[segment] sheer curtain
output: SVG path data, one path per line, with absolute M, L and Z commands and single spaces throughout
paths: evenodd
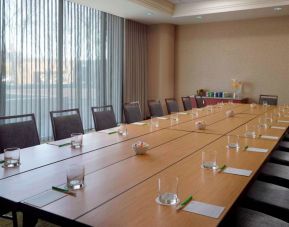
M 35 113 L 39 133 L 42 139 L 51 138 L 52 133 L 49 115 L 49 111 L 62 109 L 80 107 L 85 129 L 92 128 L 91 106 L 98 106 L 108 104 L 112 104 L 119 120 L 121 116 L 121 103 L 123 66 L 123 19 L 74 3 L 64 0 L 0 0 L 0 36 L 0 71 L 0 115 L 12 115 L 30 113 Z
M 113 105 L 114 110 L 119 121 L 121 117 L 122 91 L 123 57 L 123 19 L 100 11 L 67 1 L 64 4 L 63 30 L 64 28 L 63 39 L 63 108 L 79 107 L 80 109 L 85 129 L 92 128 L 92 116 L 89 107 L 94 106 Z
M 57 46 L 59 41 L 58 36 L 58 0 L 31 0 L 27 1 L 19 0 L 1 0 L 1 20 L 2 30 L 1 43 L 1 59 L 3 59 L 1 66 L 1 98 L 3 98 L 2 94 L 5 94 L 4 101 L 5 105 L 1 112 L 6 115 L 13 115 L 29 113 L 35 113 L 40 137 L 49 137 L 51 130 L 48 113 L 50 109 L 56 108 L 57 104 Z

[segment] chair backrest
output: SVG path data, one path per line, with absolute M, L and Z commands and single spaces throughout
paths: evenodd
M 195 97 L 192 97 L 188 96 L 186 97 L 182 97 L 182 101 L 183 105 L 185 111 L 190 110 L 193 108 L 196 108 L 197 107 Z
M 163 116 L 164 115 L 161 103 L 159 102 L 161 101 L 152 100 L 148 100 L 148 104 L 150 115 L 150 116 L 159 117 Z
M 112 105 L 106 105 L 108 106 L 97 107 L 93 107 L 91 108 L 94 122 L 95 128 L 96 131 L 103 130 L 115 127 L 117 126 L 116 120 Z
M 268 105 L 277 105 L 278 103 L 278 96 L 274 95 L 260 95 L 259 100 L 259 104 L 264 104 L 262 103 L 267 102 Z
M 165 100 L 167 108 L 168 114 L 170 114 L 174 112 L 179 112 L 179 109 L 178 104 L 176 100 L 177 99 L 172 98 L 169 98 L 165 99 Z
M 0 116 L 0 154 L 7 148 L 12 147 L 25 148 L 41 144 L 40 143 L 39 137 L 38 133 L 34 114 L 25 114 L 27 115 L 5 116 Z
M 129 124 L 132 123 L 140 121 L 142 121 L 142 115 L 140 107 L 139 102 L 133 102 L 129 103 L 125 103 L 123 107 L 124 111 L 125 122 Z
M 72 132 L 73 133 L 84 133 L 82 122 L 80 115 L 79 109 L 75 109 L 71 109 L 56 111 L 51 111 L 50 114 L 53 132 L 54 138 L 54 140 L 59 140 L 71 137 Z
M 205 107 L 206 106 L 206 102 L 205 101 L 201 96 L 197 96 L 196 99 L 198 109 L 199 108 Z

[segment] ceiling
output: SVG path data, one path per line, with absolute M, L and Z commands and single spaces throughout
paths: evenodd
M 110 13 L 118 16 L 148 24 L 168 23 L 175 24 L 181 24 L 204 23 L 220 21 L 241 20 L 246 19 L 270 17 L 289 15 L 289 0 L 69 0 L 71 1 L 92 7 L 102 11 Z M 276 8 L 281 8 L 281 10 L 276 10 Z

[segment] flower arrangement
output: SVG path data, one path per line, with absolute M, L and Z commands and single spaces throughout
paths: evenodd
M 237 80 L 238 79 L 232 79 L 232 81 L 231 85 L 234 91 L 234 98 L 240 98 L 241 96 L 243 84 L 242 82 Z

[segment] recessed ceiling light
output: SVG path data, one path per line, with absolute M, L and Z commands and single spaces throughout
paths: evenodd
M 202 19 L 204 17 L 200 16 L 196 16 L 196 19 Z
M 280 7 L 276 7 L 275 6 L 274 11 L 281 11 L 283 9 Z
M 152 16 L 154 14 L 151 12 L 147 12 L 146 15 L 148 16 Z

